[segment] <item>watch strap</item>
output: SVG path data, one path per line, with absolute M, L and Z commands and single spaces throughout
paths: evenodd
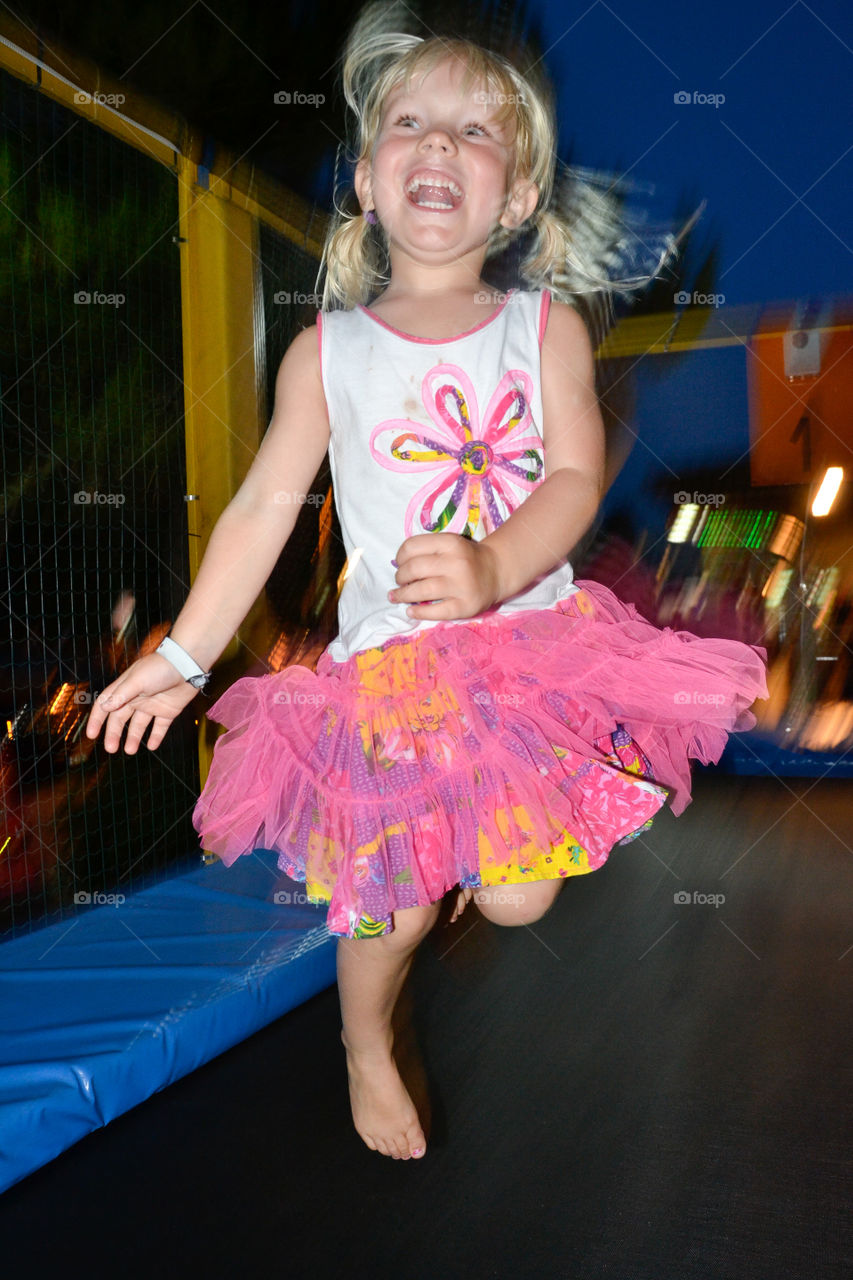
M 160 643 L 155 651 L 168 660 L 175 668 L 181 676 L 196 688 L 202 688 L 211 678 L 211 672 L 205 672 L 201 666 L 178 644 L 170 636 L 166 636 Z

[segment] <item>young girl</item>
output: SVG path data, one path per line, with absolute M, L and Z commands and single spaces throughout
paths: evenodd
M 391 1016 L 417 946 L 434 925 L 443 895 L 455 889 L 454 920 L 470 900 L 495 925 L 528 925 L 546 913 L 567 878 L 601 867 L 613 845 L 638 835 L 671 793 L 674 813 L 689 803 L 689 759 L 718 760 L 729 731 L 752 727 L 751 702 L 766 693 L 762 650 L 655 628 L 598 583 L 575 583 L 566 556 L 591 524 L 602 496 L 604 448 L 589 336 L 576 309 L 552 298 L 583 270 L 569 227 L 550 209 L 555 157 L 552 120 L 540 93 L 506 61 L 464 41 L 382 35 L 352 40 L 344 70 L 345 89 L 359 121 L 359 156 L 354 176 L 360 211 L 341 215 L 325 251 L 326 293 L 317 324 L 299 334 L 281 362 L 272 422 L 242 487 L 219 519 L 190 596 L 160 650 L 136 662 L 97 699 L 87 731 L 94 738 L 106 722 L 105 749 L 134 753 L 149 725 L 151 750 L 200 686 L 258 595 L 292 530 L 297 504 L 279 496 L 307 491 L 328 449 L 348 562 L 339 607 L 339 634 L 312 671 L 302 666 L 234 683 L 209 713 L 225 726 L 194 819 L 204 844 L 228 863 L 260 846 L 279 850 L 279 866 L 329 906 L 328 928 L 338 935 L 338 977 L 354 1124 L 369 1147 L 401 1160 L 424 1155 L 426 1135 L 394 1061 Z M 531 225 L 536 235 L 521 278 L 537 288 L 500 295 L 481 278 L 485 262 Z

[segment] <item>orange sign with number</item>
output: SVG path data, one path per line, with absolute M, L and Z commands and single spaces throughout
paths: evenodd
M 786 377 L 783 336 L 780 332 L 754 335 L 747 348 L 747 373 L 749 398 L 751 480 L 753 485 L 790 485 L 807 483 L 820 477 L 827 466 L 842 466 L 849 477 L 853 472 L 853 332 L 848 328 L 825 331 L 819 374 L 794 378 Z

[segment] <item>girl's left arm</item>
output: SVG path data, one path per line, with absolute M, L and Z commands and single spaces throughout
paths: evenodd
M 566 304 L 552 303 L 541 353 L 541 382 L 546 478 L 498 529 L 479 542 L 443 533 L 415 535 L 404 542 L 398 551 L 398 588 L 389 595 L 393 601 L 408 604 L 408 615 L 419 619 L 444 620 L 471 617 L 516 594 L 564 560 L 591 524 L 600 503 L 604 481 L 604 429 L 594 385 L 594 358 L 586 326 L 578 313 Z
M 574 307 L 554 302 L 550 309 L 541 355 L 541 385 L 546 478 L 501 526 L 479 545 L 493 557 L 498 602 L 519 593 L 532 581 L 564 560 L 592 523 L 603 495 L 605 463 L 604 428 L 594 384 L 594 358 L 586 325 Z

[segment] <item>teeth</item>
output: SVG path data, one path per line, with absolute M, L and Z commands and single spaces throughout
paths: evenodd
M 413 194 L 420 186 L 445 187 L 457 198 L 461 198 L 463 193 L 460 187 L 448 178 L 435 176 L 430 178 L 424 177 L 414 177 L 405 189 L 407 194 Z M 427 201 L 427 207 L 445 207 L 440 205 L 432 205 Z

